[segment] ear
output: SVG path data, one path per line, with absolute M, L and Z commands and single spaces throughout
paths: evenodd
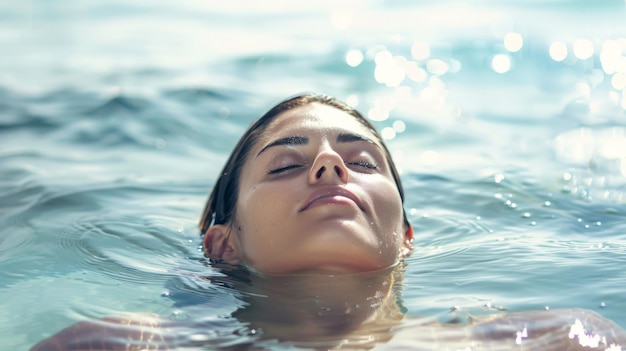
M 410 254 L 410 253 L 413 249 L 413 240 L 414 234 L 412 226 L 407 224 L 404 228 L 405 232 L 405 236 L 403 244 L 403 248 L 402 252 L 404 256 L 406 256 Z
M 234 244 L 230 234 L 231 228 L 229 224 L 219 224 L 209 227 L 205 233 L 203 240 L 203 246 L 204 256 L 216 260 L 235 265 L 240 263 L 240 258 L 235 244 Z

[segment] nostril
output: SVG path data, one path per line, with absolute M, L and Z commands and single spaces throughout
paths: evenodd
M 325 166 L 323 166 L 317 171 L 316 176 L 316 178 L 320 178 L 325 170 Z
M 338 166 L 333 167 L 335 168 L 335 171 L 337 175 L 341 177 L 343 173 L 343 170 Z

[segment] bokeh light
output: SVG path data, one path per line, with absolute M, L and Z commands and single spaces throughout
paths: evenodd
M 554 42 L 550 45 L 549 53 L 551 58 L 555 61 L 560 62 L 566 59 L 568 54 L 568 49 L 566 44 L 562 42 L 558 41 Z
M 524 41 L 522 35 L 518 33 L 511 32 L 511 33 L 506 34 L 504 38 L 504 45 L 506 49 L 510 52 L 518 52 L 523 46 Z
M 375 59 L 376 66 L 374 72 L 375 80 L 379 83 L 387 85 L 389 87 L 397 87 L 402 83 L 406 76 L 406 72 L 404 67 L 408 61 L 402 56 L 393 56 L 388 50 L 383 50 L 376 54 Z
M 586 60 L 593 56 L 594 52 L 594 48 L 593 44 L 590 40 L 581 38 L 582 39 L 577 39 L 574 43 L 573 48 L 573 52 L 576 57 L 581 60 Z
M 437 75 L 441 75 L 445 74 L 448 70 L 449 68 L 448 64 L 444 61 L 440 59 L 432 59 L 428 61 L 426 66 L 428 71 L 433 74 Z
M 617 90 L 619 90 L 626 89 L 626 73 L 616 73 L 612 75 L 611 81 L 612 87 Z
M 383 139 L 388 140 L 394 139 L 396 135 L 396 131 L 391 127 L 386 127 L 381 130 L 381 135 Z
M 492 59 L 491 65 L 493 70 L 498 73 L 504 73 L 508 72 L 511 68 L 511 61 L 509 56 L 505 54 L 497 54 L 499 55 L 495 55 Z
M 423 82 L 427 79 L 428 75 L 426 71 L 422 68 L 418 66 L 416 62 L 412 61 L 408 61 L 406 67 L 406 73 L 408 78 L 415 82 Z
M 397 133 L 401 133 L 405 131 L 406 129 L 406 125 L 403 121 L 399 120 L 397 120 L 393 122 L 392 127 Z
M 349 50 L 346 54 L 345 58 L 346 62 L 349 66 L 354 67 L 359 66 L 363 61 L 364 57 L 363 53 L 359 50 L 355 49 L 351 50 Z
M 603 44 L 600 53 L 600 62 L 602 66 L 603 71 L 607 74 L 612 74 L 616 72 L 626 72 L 626 57 L 622 56 L 622 46 L 619 40 L 606 40 Z
M 374 121 L 384 121 L 389 118 L 389 111 L 384 109 L 379 106 L 375 106 L 375 107 L 370 108 L 368 112 L 368 118 Z

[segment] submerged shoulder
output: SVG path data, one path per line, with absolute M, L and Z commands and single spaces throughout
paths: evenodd
M 172 342 L 173 333 L 168 332 L 171 322 L 153 314 L 141 313 L 133 313 L 93 320 L 78 322 L 62 330 L 32 347 L 30 351 L 93 350 L 125 350 L 129 346 L 135 347 L 129 349 L 140 349 L 148 347 L 162 346 L 157 349 L 163 349 Z
M 559 309 L 544 311 L 533 311 L 514 313 L 500 313 L 474 317 L 469 324 L 427 325 L 415 325 L 402 328 L 388 345 L 382 345 L 383 349 L 400 347 L 415 350 L 450 349 L 513 350 L 533 350 L 550 351 L 573 350 L 607 350 L 616 351 L 626 347 L 626 331 L 614 322 L 591 310 L 579 309 Z

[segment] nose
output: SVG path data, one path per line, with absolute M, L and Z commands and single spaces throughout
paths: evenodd
M 309 172 L 309 178 L 308 176 L 309 183 L 314 184 L 324 182 L 330 182 L 330 183 L 339 181 L 343 183 L 348 183 L 348 171 L 342 157 L 335 151 L 329 148 L 324 148 L 317 155 Z

